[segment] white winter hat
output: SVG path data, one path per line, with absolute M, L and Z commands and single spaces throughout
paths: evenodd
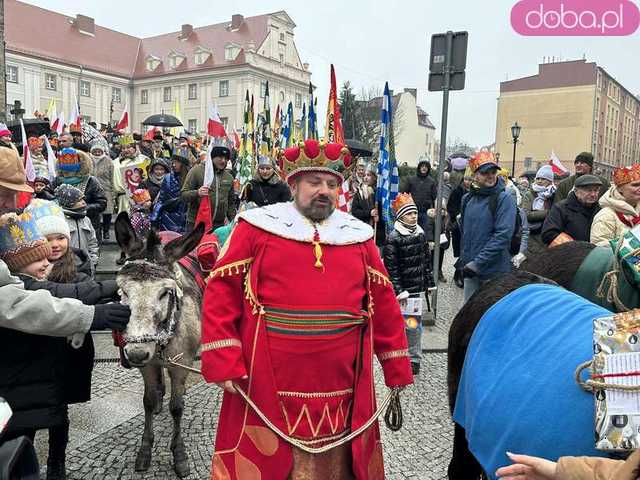
M 547 180 L 553 182 L 554 180 L 554 175 L 552 167 L 549 165 L 542 165 L 538 170 L 536 174 L 536 178 L 546 179 Z
M 40 199 L 34 199 L 29 203 L 24 212 L 30 214 L 36 222 L 37 228 L 40 234 L 44 236 L 55 234 L 60 234 L 70 238 L 70 229 L 62 209 L 57 203 Z

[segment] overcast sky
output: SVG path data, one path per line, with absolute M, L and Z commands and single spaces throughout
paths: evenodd
M 362 87 L 383 87 L 385 79 L 396 92 L 405 88 L 419 88 L 418 102 L 430 115 L 440 134 L 442 93 L 427 92 L 427 71 L 431 35 L 449 30 L 467 30 L 469 34 L 466 90 L 451 93 L 448 135 L 450 139 L 460 138 L 475 146 L 490 144 L 495 140 L 496 101 L 500 81 L 536 74 L 544 55 L 565 60 L 585 58 L 597 62 L 634 94 L 640 94 L 640 30 L 630 37 L 554 37 L 540 38 L 519 36 L 510 26 L 510 11 L 515 1 L 427 0 L 395 1 L 371 0 L 274 1 L 268 0 L 219 1 L 205 0 L 104 0 L 29 0 L 27 2 L 72 16 L 81 13 L 95 18 L 97 24 L 130 34 L 143 37 L 179 30 L 182 23 L 190 23 L 197 27 L 229 20 L 234 12 L 249 16 L 285 10 L 296 23 L 295 39 L 302 61 L 309 63 L 313 82 L 318 88 L 319 111 L 325 112 L 328 91 L 330 62 L 335 64 L 338 84 L 350 80 L 358 93 Z

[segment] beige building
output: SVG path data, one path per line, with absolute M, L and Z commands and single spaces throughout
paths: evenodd
M 172 113 L 177 98 L 185 128 L 195 132 L 206 130 L 209 104 L 216 103 L 222 120 L 229 126 L 242 127 L 245 92 L 253 93 L 256 113 L 262 109 L 265 86 L 269 81 L 271 109 L 293 103 L 296 116 L 300 116 L 303 103 L 307 101 L 310 78 L 309 66 L 301 61 L 294 40 L 295 22 L 283 11 L 247 18 L 236 14 L 228 21 L 204 27 L 182 25 L 179 31 L 148 38 L 138 38 L 96 25 L 93 19 L 79 14 L 74 18 L 14 0 L 5 0 L 5 27 L 7 58 L 7 104 L 20 100 L 29 118 L 35 110 L 45 111 L 51 99 L 55 99 L 58 112 L 62 111 L 68 119 L 74 97 L 78 98 L 82 115 L 86 120 L 101 123 L 117 122 L 128 102 L 132 130 L 142 130 L 141 122 L 153 113 Z
M 498 101 L 495 150 L 501 154 L 501 164 L 511 170 L 513 154 L 511 127 L 516 121 L 522 128 L 517 147 L 515 167 L 516 174 L 530 170 L 535 170 L 548 161 L 553 150 L 565 167 L 573 171 L 573 161 L 576 155 L 583 151 L 590 151 L 595 155 L 596 168 L 609 177 L 614 167 L 640 161 L 640 99 L 627 90 L 601 67 L 583 60 L 539 64 L 539 74 L 501 83 Z

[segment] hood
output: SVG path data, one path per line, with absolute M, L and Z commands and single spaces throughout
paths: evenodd
M 626 202 L 626 201 L 614 185 L 600 198 L 599 203 L 600 207 L 605 208 L 610 208 L 615 212 L 619 212 L 626 215 L 638 216 L 638 207 L 635 208 Z
M 416 171 L 416 175 L 421 177 L 425 177 L 429 175 L 431 171 L 431 165 L 429 161 L 423 160 L 418 163 Z M 421 174 L 420 169 L 422 165 L 426 165 L 428 167 L 427 172 L 426 174 Z
M 56 167 L 56 171 L 58 176 L 67 177 L 85 177 L 91 175 L 93 163 L 91 158 L 89 154 L 80 150 L 76 150 L 79 156 L 80 168 L 77 172 L 70 172 L 61 170 Z
M 90 258 L 85 250 L 74 248 L 76 247 L 70 247 L 74 254 L 74 258 L 77 270 L 79 272 L 85 273 L 90 276 L 91 275 L 92 267 Z

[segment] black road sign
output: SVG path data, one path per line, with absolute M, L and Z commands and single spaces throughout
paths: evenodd
M 451 57 L 447 63 L 447 33 L 433 35 L 431 39 L 431 47 L 428 88 L 429 91 L 443 91 L 445 83 L 445 71 L 448 62 L 449 66 L 450 78 L 449 90 L 460 90 L 464 89 L 468 36 L 468 32 L 454 32 L 452 36 Z

